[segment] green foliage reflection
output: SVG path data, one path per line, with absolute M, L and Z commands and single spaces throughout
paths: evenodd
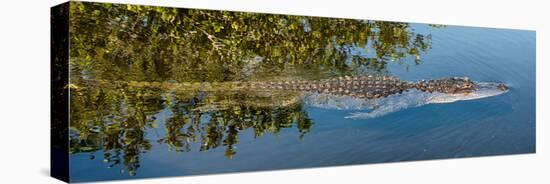
M 141 81 L 212 82 L 262 80 L 271 80 L 275 78 L 290 78 L 313 79 L 363 72 L 386 72 L 386 63 L 410 57 L 418 64 L 420 55 L 431 47 L 431 36 L 414 33 L 407 23 L 264 14 L 236 12 L 185 9 L 101 3 L 71 2 L 70 13 L 70 35 L 71 105 L 70 154 L 102 152 L 104 161 L 111 167 L 121 165 L 133 176 L 140 166 L 140 155 L 149 151 L 156 144 L 165 144 L 171 150 L 177 152 L 204 151 L 223 147 L 227 158 L 233 158 L 237 152 L 235 146 L 239 141 L 239 133 L 248 130 L 254 132 L 255 138 L 267 133 L 277 134 L 284 128 L 297 128 L 301 139 L 310 130 L 313 124 L 301 103 L 292 103 L 273 105 L 277 101 L 293 101 L 300 95 L 291 93 L 275 94 L 266 98 L 259 94 L 229 93 L 218 93 L 199 91 L 166 91 L 151 88 L 131 89 L 115 85 L 108 87 L 96 85 L 88 79 L 127 81 Z M 153 136 L 158 130 L 165 133 Z

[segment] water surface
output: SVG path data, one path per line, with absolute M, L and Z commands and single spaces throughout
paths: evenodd
M 71 122 L 70 173 L 72 181 L 85 181 L 206 174 L 358 164 L 529 153 L 535 153 L 535 31 L 530 31 L 401 23 L 359 20 L 349 20 L 197 10 L 186 10 L 73 2 L 73 7 L 71 45 Z M 452 76 L 467 76 L 476 81 L 505 83 L 511 88 L 507 93 L 482 99 L 409 107 L 372 118 L 344 118 L 363 110 L 325 108 L 309 104 L 299 100 L 295 103 L 281 104 L 277 102 L 297 100 L 301 94 L 289 93 L 272 94 L 266 97 L 261 94 L 230 92 L 212 92 L 193 89 L 177 91 L 151 87 L 131 88 L 122 85 L 133 81 L 161 82 L 166 81 L 177 83 L 193 82 L 262 81 L 279 80 L 311 80 L 350 75 L 354 76 L 367 74 L 396 76 L 404 80 L 436 79 Z M 111 84 L 98 85 L 97 80 L 115 81 Z

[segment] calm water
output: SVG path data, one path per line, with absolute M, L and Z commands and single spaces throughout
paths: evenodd
M 83 181 L 206 174 L 296 168 L 405 161 L 528 153 L 535 153 L 535 32 L 527 31 L 447 26 L 442 28 L 412 23 L 408 29 L 416 34 L 431 35 L 431 48 L 420 55 L 421 64 L 414 64 L 416 56 L 408 56 L 388 62 L 384 70 L 358 69 L 350 70 L 352 74 L 384 72 L 405 80 L 433 79 L 452 76 L 468 76 L 475 81 L 502 82 L 510 86 L 510 91 L 504 94 L 482 99 L 442 104 L 432 104 L 404 109 L 375 118 L 359 119 L 345 119 L 349 114 L 361 110 L 338 110 L 314 107 L 302 103 L 294 107 L 273 109 L 235 108 L 229 105 L 230 110 L 208 111 L 200 115 L 192 115 L 192 109 L 197 107 L 201 98 L 180 92 L 166 91 L 140 92 L 142 101 L 132 100 L 134 96 L 128 97 L 100 95 L 108 91 L 82 91 L 87 99 L 95 99 L 94 103 L 82 101 L 82 110 L 73 118 L 85 123 L 71 125 L 72 146 L 73 150 L 70 157 L 70 173 L 73 181 Z M 318 69 L 309 70 L 301 68 L 288 73 L 286 78 L 305 78 L 309 73 L 315 78 L 341 75 L 334 72 L 322 72 Z M 92 78 L 104 72 L 92 67 L 79 72 L 83 79 Z M 254 75 L 244 75 L 251 78 L 269 79 L 270 67 L 263 67 Z M 356 55 L 368 56 L 376 54 L 359 47 L 352 47 L 351 51 Z M 222 126 L 209 126 L 218 119 L 223 119 Z M 253 121 L 265 116 L 271 117 L 269 121 Z M 197 126 L 191 125 L 187 121 L 196 122 Z M 85 126 L 86 122 L 94 126 Z M 200 92 L 192 95 L 201 96 Z

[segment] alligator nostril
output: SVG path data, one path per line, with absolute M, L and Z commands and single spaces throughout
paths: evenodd
M 496 87 L 499 89 L 503 91 L 510 89 L 507 87 L 509 86 L 507 86 L 504 84 L 500 84 Z

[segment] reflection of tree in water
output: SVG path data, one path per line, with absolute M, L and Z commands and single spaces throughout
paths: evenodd
M 71 9 L 71 60 L 74 70 L 92 68 L 95 77 L 141 80 L 214 81 L 239 80 L 269 76 L 281 75 L 291 67 L 302 67 L 314 71 L 340 74 L 350 73 L 361 66 L 376 70 L 384 70 L 388 61 L 401 59 L 410 56 L 415 58 L 431 47 L 431 36 L 413 33 L 408 23 L 374 21 L 266 14 L 220 11 L 213 11 L 142 6 L 73 2 Z M 252 66 L 256 69 L 249 73 L 244 71 Z M 363 49 L 367 54 L 358 52 Z
M 200 106 L 207 106 L 213 102 L 208 102 L 206 97 L 193 92 L 185 94 L 176 94 L 150 89 L 137 89 L 88 87 L 72 89 L 71 94 L 71 154 L 99 151 L 103 152 L 104 161 L 109 163 L 109 168 L 122 163 L 132 176 L 139 167 L 139 155 L 148 151 L 152 148 L 151 140 L 168 146 L 170 150 L 178 152 L 188 152 L 193 150 L 204 151 L 221 147 L 226 147 L 225 156 L 231 158 L 237 153 L 233 146 L 238 143 L 239 132 L 249 129 L 253 130 L 255 137 L 259 137 L 266 133 L 276 134 L 284 128 L 296 127 L 300 132 L 299 137 L 303 138 L 313 124 L 300 104 L 282 107 L 256 107 L 248 105 L 236 106 L 232 104 L 215 109 L 206 110 L 200 110 Z M 166 131 L 165 135 L 161 135 L 156 141 L 145 137 L 154 131 L 158 124 L 162 124 Z M 166 108 L 171 112 L 165 120 L 158 119 Z
M 313 79 L 357 73 L 366 70 L 385 73 L 386 64 L 390 61 L 413 57 L 419 65 L 419 56 L 431 47 L 431 36 L 413 33 L 409 25 L 405 23 L 342 19 L 219 11 L 194 10 L 145 6 L 121 5 L 105 3 L 71 2 L 70 29 L 70 55 L 71 81 L 76 87 L 71 89 L 71 122 L 70 153 L 77 153 L 102 151 L 104 160 L 111 166 L 122 164 L 132 176 L 139 169 L 140 154 L 151 150 L 153 141 L 168 145 L 169 149 L 177 152 L 204 151 L 225 146 L 227 158 L 231 158 L 236 154 L 235 145 L 239 143 L 238 133 L 249 129 L 254 131 L 255 137 L 268 133 L 277 133 L 284 128 L 297 127 L 302 138 L 310 129 L 312 124 L 301 104 L 286 106 L 268 106 L 272 101 L 261 98 L 252 99 L 242 94 L 205 94 L 194 91 L 179 93 L 150 89 L 102 88 L 88 83 L 87 78 L 123 81 L 164 81 L 187 82 L 203 81 L 268 80 L 279 77 L 292 77 L 306 79 Z M 152 140 L 150 136 L 160 123 L 167 132 L 157 140 Z M 277 99 L 294 96 L 289 94 L 277 96 Z
M 191 151 L 192 143 L 201 138 L 200 151 L 208 150 L 222 145 L 227 147 L 226 156 L 230 158 L 235 154 L 234 144 L 238 143 L 238 133 L 247 129 L 252 129 L 256 138 L 266 133 L 277 133 L 283 128 L 289 128 L 296 126 L 299 130 L 301 139 L 308 131 L 312 124 L 307 115 L 300 105 L 296 105 L 283 107 L 259 107 L 243 105 L 239 106 L 232 105 L 227 108 L 219 108 L 216 110 L 203 111 L 197 110 L 199 106 L 204 105 L 209 102 L 205 102 L 195 97 L 183 99 L 176 99 L 175 104 L 171 106 L 172 116 L 168 118 L 165 125 L 167 133 L 166 138 L 159 140 L 169 145 L 170 149 L 179 152 L 186 152 Z M 198 138 L 197 134 L 202 134 Z M 205 117 L 207 119 L 200 119 Z

